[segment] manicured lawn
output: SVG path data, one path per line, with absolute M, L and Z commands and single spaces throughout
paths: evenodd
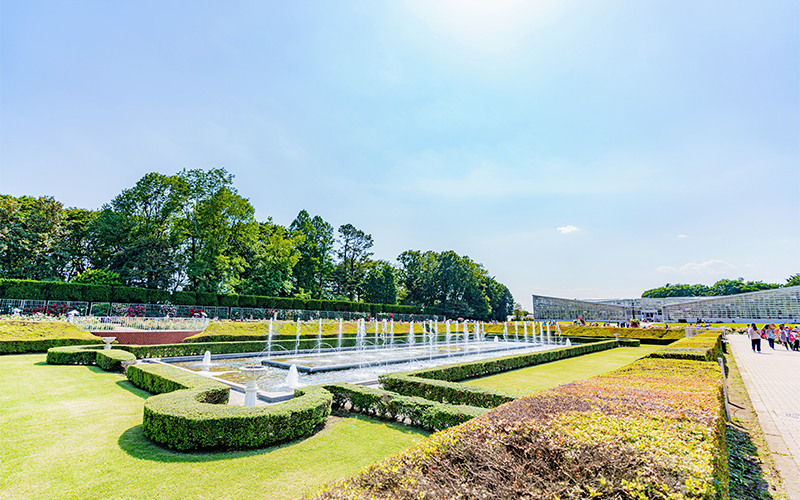
M 481 378 L 464 381 L 463 384 L 501 391 L 510 394 L 518 395 L 529 394 L 537 391 L 588 378 L 619 368 L 648 355 L 662 346 L 642 346 L 640 347 L 620 347 L 604 351 L 530 367 Z
M 96 367 L 47 365 L 43 354 L 0 356 L 0 498 L 116 498 L 203 499 L 250 498 L 290 499 L 314 492 L 319 484 L 352 475 L 362 467 L 402 450 L 427 435 L 415 429 L 375 421 L 362 417 L 330 418 L 324 429 L 307 439 L 281 446 L 256 451 L 183 454 L 166 450 L 151 443 L 142 433 L 141 424 L 144 398 L 149 394 L 131 385 L 122 374 L 105 372 Z
M 31 340 L 60 339 L 61 338 L 93 340 L 101 344 L 99 338 L 87 332 L 83 332 L 70 323 L 62 321 L 33 321 L 21 319 L 15 319 L 13 320 L 0 320 L 0 341 Z

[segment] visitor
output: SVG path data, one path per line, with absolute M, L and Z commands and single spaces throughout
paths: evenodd
M 769 344 L 770 348 L 774 350 L 775 334 L 774 330 L 773 329 L 773 325 L 769 324 L 764 327 L 766 335 L 766 338 Z
M 761 353 L 761 334 L 754 323 L 747 327 L 747 333 L 751 341 L 751 345 L 753 352 Z
M 800 351 L 800 330 L 796 325 L 793 331 L 794 338 L 793 349 L 796 351 Z
M 789 345 L 787 332 L 783 323 L 780 327 L 779 335 L 779 339 L 780 343 L 784 346 L 786 350 L 789 350 Z

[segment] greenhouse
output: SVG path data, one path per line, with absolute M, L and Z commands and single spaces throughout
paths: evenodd
M 635 318 L 672 322 L 733 322 L 742 323 L 759 322 L 796 323 L 800 322 L 800 286 L 794 286 L 728 296 L 614 299 L 583 300 L 567 299 L 533 295 L 533 315 L 536 320 L 550 321 L 554 320 L 569 321 L 581 318 L 587 321 L 623 321 Z

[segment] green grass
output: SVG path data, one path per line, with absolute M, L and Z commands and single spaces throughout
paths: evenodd
M 362 467 L 400 451 L 427 435 L 419 430 L 375 421 L 364 417 L 331 417 L 324 429 L 305 440 L 256 451 L 205 453 L 177 453 L 154 445 L 143 435 L 141 425 L 144 398 L 149 394 L 131 385 L 121 374 L 105 372 L 95 367 L 46 365 L 44 354 L 0 356 L 0 498 L 105 498 L 218 499 L 254 497 L 276 499 L 290 499 L 315 492 L 318 485 L 352 475 Z
M 41 321 L 19 320 L 0 320 L 0 341 L 28 341 L 54 339 L 81 339 L 94 340 L 100 343 L 100 339 L 90 333 L 81 331 L 71 324 L 63 321 Z
M 571 382 L 588 378 L 619 368 L 647 355 L 662 347 L 646 345 L 639 347 L 623 347 L 530 367 L 481 378 L 464 381 L 463 383 L 472 386 L 495 390 L 518 396 L 535 392 Z

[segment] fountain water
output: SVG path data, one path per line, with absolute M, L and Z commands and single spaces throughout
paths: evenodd
M 273 320 L 271 317 L 269 321 L 268 336 L 267 350 L 268 356 L 271 352 L 272 348 L 273 326 Z
M 342 347 L 343 331 L 343 322 L 342 318 L 339 318 L 338 337 L 337 347 L 340 349 Z
M 317 353 L 321 352 L 322 340 L 322 318 L 320 317 L 319 319 L 319 323 L 317 341 Z
M 392 319 L 390 323 L 390 345 L 393 345 L 394 343 L 394 320 Z
M 414 323 L 412 319 L 409 324 L 409 331 L 407 339 L 407 345 L 411 346 L 415 344 L 416 343 L 414 331 Z
M 299 382 L 299 377 L 297 367 L 295 364 L 292 364 L 289 369 L 286 379 L 286 383 L 288 387 L 293 389 L 302 386 Z
M 204 354 L 201 366 L 203 367 L 204 371 L 208 371 L 206 370 L 212 365 L 211 360 L 211 352 L 207 349 Z
M 514 341 L 517 342 L 519 341 L 518 327 L 518 323 L 516 320 L 514 323 L 514 331 L 515 329 L 514 337 Z
M 503 326 L 503 339 L 504 341 L 508 341 L 508 326 L 507 322 L 504 321 Z
M 528 335 L 527 322 L 523 320 L 524 341 L 524 342 L 528 343 Z
M 296 328 L 296 335 L 295 350 L 294 348 L 295 354 L 298 352 L 299 348 L 300 337 L 301 333 L 301 329 L 300 318 L 297 319 Z

